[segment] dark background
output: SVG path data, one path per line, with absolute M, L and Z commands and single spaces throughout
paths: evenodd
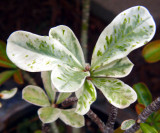
M 27 31 L 41 35 L 48 35 L 49 29 L 55 26 L 60 25 L 66 25 L 70 27 L 80 41 L 81 26 L 82 8 L 82 0 L 0 0 L 0 40 L 7 41 L 7 39 L 11 33 L 17 30 L 23 30 Z M 103 29 L 112 21 L 114 17 L 124 10 L 133 6 L 141 5 L 147 7 L 150 12 L 155 20 L 157 26 L 157 30 L 155 36 L 152 40 L 156 40 L 160 39 L 160 0 L 100 0 L 91 0 L 91 8 L 89 25 L 88 40 L 88 62 L 90 63 L 92 52 L 98 38 Z M 136 83 L 140 82 L 144 82 L 148 86 L 150 90 L 153 95 L 153 100 L 160 95 L 160 62 L 149 64 L 145 62 L 141 54 L 142 48 L 135 50 L 128 55 L 130 59 L 135 65 L 129 76 L 121 79 L 126 83 L 131 86 Z M 38 84 L 42 85 L 39 72 L 30 74 L 35 77 Z M 21 89 L 24 87 L 23 85 L 18 88 Z M 1 67 L 0 71 L 4 71 Z
M 0 40 L 7 41 L 7 39 L 12 32 L 18 30 L 23 30 L 32 32 L 37 34 L 44 35 L 48 35 L 49 29 L 52 27 L 59 25 L 66 25 L 70 27 L 74 32 L 80 41 L 81 23 L 81 12 L 82 8 L 81 4 L 81 0 L 0 0 Z M 157 31 L 155 37 L 152 39 L 155 40 L 160 39 L 160 12 L 159 8 L 160 2 L 159 0 L 136 0 L 132 1 L 124 0 L 91 0 L 91 12 L 89 24 L 89 30 L 88 51 L 89 55 L 88 62 L 90 62 L 91 57 L 94 46 L 99 36 L 102 31 L 112 20 L 112 19 L 122 11 L 132 6 L 141 5 L 147 7 L 153 16 L 156 22 L 157 26 Z M 135 83 L 140 82 L 145 82 L 150 89 L 154 97 L 160 96 L 160 89 L 159 85 L 160 81 L 160 62 L 151 64 L 145 63 L 145 62 L 141 55 L 142 47 L 132 52 L 129 56 L 131 60 L 135 65 L 130 75 L 123 79 L 127 83 L 131 86 Z

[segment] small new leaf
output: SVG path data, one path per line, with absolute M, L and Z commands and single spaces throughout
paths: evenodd
M 51 79 L 51 71 L 43 71 L 42 73 L 41 71 L 41 76 L 45 90 L 46 90 L 47 94 L 51 101 L 53 103 L 55 99 L 56 91 L 56 90 L 52 84 Z
M 40 108 L 38 111 L 38 115 L 40 119 L 43 123 L 50 123 L 56 121 L 59 117 L 61 113 L 61 110 L 57 108 L 49 107 L 43 107 L 45 108 Z
M 126 120 L 122 122 L 121 127 L 122 130 L 126 130 L 133 126 L 135 124 L 135 120 L 131 119 L 127 120 Z
M 4 99 L 8 99 L 13 97 L 16 93 L 17 92 L 17 88 L 14 88 L 10 90 L 5 90 L 0 92 L 0 98 Z
M 79 128 L 83 126 L 84 126 L 85 122 L 84 120 L 84 116 L 80 115 L 76 113 L 75 114 L 75 109 L 69 109 L 67 110 L 61 110 L 60 119 L 65 123 L 68 125 L 72 126 L 73 127 Z
M 47 96 L 43 90 L 43 89 L 37 86 L 31 85 L 29 85 L 23 89 L 22 94 L 22 98 L 28 102 L 33 104 L 36 105 L 44 107 L 49 106 L 50 106 L 50 104 Z

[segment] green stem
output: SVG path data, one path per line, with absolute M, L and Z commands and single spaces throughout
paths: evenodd
M 87 52 L 88 48 L 87 50 L 88 36 L 88 28 L 89 16 L 90 4 L 90 0 L 83 0 L 82 3 L 82 20 L 81 35 L 81 42 L 84 54 L 85 59 L 87 62 L 87 55 L 88 53 L 87 54 L 88 50 Z

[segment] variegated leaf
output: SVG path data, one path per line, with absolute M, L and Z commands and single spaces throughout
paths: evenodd
M 135 120 L 131 119 L 127 120 L 126 120 L 122 122 L 121 127 L 122 130 L 126 130 L 133 126 L 135 124 Z
M 113 20 L 109 26 L 107 26 L 101 34 L 96 44 L 92 57 L 91 69 L 94 70 L 111 62 L 115 60 L 120 59 L 125 57 L 133 50 L 142 46 L 152 39 L 155 33 L 155 23 L 152 17 L 149 12 L 145 7 L 140 6 L 136 6 L 126 10 L 121 13 Z
M 64 123 L 73 127 L 79 128 L 80 127 L 84 126 L 85 125 L 84 116 L 80 115 L 76 113 L 75 114 L 75 109 L 70 109 L 66 110 L 61 110 L 60 118 Z
M 127 76 L 131 71 L 133 67 L 133 63 L 126 57 L 124 57 L 124 58 L 116 60 L 102 67 L 99 67 L 101 68 L 95 70 L 92 74 L 92 76 L 96 77 L 94 76 L 109 77 L 114 77 L 119 78 Z
M 43 71 L 42 73 L 41 71 L 41 76 L 45 90 L 46 90 L 47 94 L 49 97 L 52 103 L 54 102 L 56 93 L 56 90 L 52 84 L 51 79 L 51 71 Z
M 8 39 L 7 44 L 7 54 L 11 61 L 17 65 L 20 68 L 24 70 L 32 72 L 47 71 L 52 70 L 55 64 L 60 63 L 66 63 L 70 65 L 70 66 L 77 67 L 83 69 L 82 65 L 79 62 L 71 52 L 63 45 L 57 40 L 52 38 L 50 38 L 47 36 L 41 36 L 24 31 L 17 31 L 13 33 L 12 33 Z
M 76 110 L 76 114 L 77 113 L 81 115 L 85 115 L 89 110 L 91 105 L 96 99 L 97 95 L 96 90 L 92 82 L 88 80 L 86 80 L 82 88 L 83 89 L 78 90 L 76 93 L 76 95 L 78 99 Z
M 84 57 L 81 46 L 80 46 L 79 42 L 76 37 L 72 30 L 69 27 L 62 25 L 55 27 L 51 29 L 50 28 L 49 36 L 57 40 L 69 50 L 78 60 L 82 65 L 84 68 L 85 66 L 85 62 Z
M 55 66 L 52 72 L 51 77 L 52 82 L 56 89 L 60 92 L 74 92 L 78 90 L 80 88 L 81 88 L 84 82 L 86 77 L 91 75 L 90 74 L 89 72 L 83 72 L 83 71 L 76 68 L 71 68 L 70 66 L 66 65 L 59 65 L 59 64 Z
M 125 84 L 121 81 L 117 79 L 111 78 L 91 78 L 94 80 L 92 80 L 94 84 L 95 84 L 97 88 L 101 90 L 104 95 L 108 100 L 111 104 L 118 108 L 122 109 L 128 107 L 129 105 L 137 100 L 137 95 L 135 91 L 129 86 Z
M 50 104 L 47 96 L 43 90 L 43 89 L 37 86 L 31 85 L 29 85 L 25 87 L 22 92 L 22 98 L 28 102 L 38 106 L 47 107 L 45 106 L 50 106 Z
M 40 119 L 43 123 L 51 123 L 57 120 L 59 117 L 61 113 L 61 110 L 57 108 L 49 107 L 43 107 L 45 108 L 40 108 L 38 111 L 38 115 Z
M 0 92 L 0 98 L 4 99 L 8 99 L 13 97 L 16 93 L 17 92 L 17 88 L 14 88 L 10 90 L 4 90 Z
M 63 92 L 59 94 L 58 98 L 56 103 L 59 104 L 61 103 L 73 93 L 63 93 Z

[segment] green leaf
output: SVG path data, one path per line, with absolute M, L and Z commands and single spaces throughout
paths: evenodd
M 11 68 L 16 68 L 16 67 L 8 58 L 6 52 L 6 43 L 0 40 L 0 67 Z
M 151 93 L 148 88 L 144 83 L 136 83 L 138 84 L 134 84 L 133 87 L 137 94 L 138 98 L 138 103 L 145 104 L 143 105 L 148 106 L 152 101 L 152 97 Z
M 10 90 L 4 90 L 0 92 L 0 98 L 5 99 L 9 99 L 13 97 L 16 93 L 17 92 L 17 88 L 14 88 Z
M 111 104 L 118 108 L 122 109 L 127 107 L 131 104 L 136 101 L 137 97 L 137 95 L 135 91 L 129 86 L 126 84 L 125 84 L 121 81 L 117 79 L 109 78 L 92 78 L 92 81 L 98 89 L 100 89 L 104 95 L 108 100 Z
M 49 36 L 57 40 L 71 52 L 77 59 L 82 65 L 84 68 L 85 66 L 85 62 L 84 57 L 81 46 L 80 46 L 79 42 L 76 37 L 72 30 L 68 27 L 63 25 L 61 25 L 50 29 Z
M 56 103 L 59 104 L 61 103 L 73 93 L 59 93 L 59 95 Z
M 124 57 L 124 58 L 116 60 L 102 67 L 99 67 L 101 68 L 95 70 L 92 74 L 92 76 L 96 77 L 94 76 L 109 77 L 116 77 L 118 78 L 127 76 L 131 71 L 133 67 L 133 63 L 126 57 Z
M 57 108 L 49 107 L 43 107 L 45 108 L 40 108 L 38 111 L 38 115 L 40 119 L 43 123 L 51 123 L 57 120 L 59 117 L 61 113 L 61 110 Z
M 158 133 L 158 131 L 153 127 L 145 123 L 141 123 L 140 126 L 143 132 L 144 133 Z
M 97 95 L 96 90 L 92 82 L 88 80 L 86 80 L 82 88 L 80 89 L 76 92 L 76 96 L 78 99 L 76 110 L 76 114 L 77 113 L 81 115 L 85 115 L 89 110 L 91 105 L 96 99 Z
M 157 41 L 153 41 L 146 45 L 143 49 L 142 54 L 146 62 L 150 63 L 154 63 L 160 60 L 160 40 L 155 40 Z
M 76 113 L 75 114 L 75 109 L 69 109 L 65 110 L 61 110 L 60 119 L 66 124 L 70 126 L 78 128 L 84 126 L 85 122 L 84 120 L 84 116 L 80 115 Z
M 71 68 L 70 66 L 64 65 L 56 65 L 53 70 L 51 75 L 51 79 L 53 84 L 58 91 L 61 92 L 73 92 L 77 91 L 80 87 L 81 88 L 84 82 L 86 77 L 90 75 L 90 73 L 88 72 L 83 72 L 83 71 L 76 68 Z
M 41 71 L 41 76 L 45 90 L 46 90 L 47 94 L 49 97 L 52 103 L 55 101 L 56 91 L 56 90 L 52 84 L 51 79 L 51 71 L 43 71 L 42 73 Z
M 55 64 L 64 63 L 68 64 L 73 67 L 77 67 L 81 69 L 84 69 L 79 62 L 71 52 L 63 45 L 59 42 L 59 40 L 46 36 L 41 36 L 24 31 L 17 31 L 13 33 L 12 33 L 8 39 L 7 44 L 7 54 L 11 61 L 17 66 L 22 69 L 27 71 L 34 72 L 45 71 L 49 71 L 53 69 Z
M 28 102 L 33 104 L 36 105 L 44 107 L 49 106 L 50 106 L 50 104 L 48 98 L 42 88 L 41 88 L 37 86 L 31 85 L 29 85 L 25 87 L 22 92 L 22 98 Z
M 10 78 L 11 78 L 16 71 L 14 70 L 8 70 L 10 71 L 5 71 L 0 73 L 0 85 L 1 85 L 5 82 Z
M 14 81 L 19 84 L 23 84 L 24 82 L 22 75 L 22 73 L 20 69 L 17 69 L 15 73 L 13 75 Z
M 97 42 L 92 56 L 91 67 L 92 71 L 100 67 L 110 63 L 115 60 L 123 58 L 127 56 L 133 50 L 142 46 L 148 42 L 152 39 L 155 33 L 155 23 L 152 17 L 146 8 L 145 8 L 141 6 L 136 6 L 126 10 L 121 13 L 113 20 L 109 26 L 107 26 L 101 34 Z
M 122 122 L 121 127 L 122 130 L 126 130 L 133 126 L 135 124 L 135 120 L 131 119 L 127 120 L 126 120 Z

